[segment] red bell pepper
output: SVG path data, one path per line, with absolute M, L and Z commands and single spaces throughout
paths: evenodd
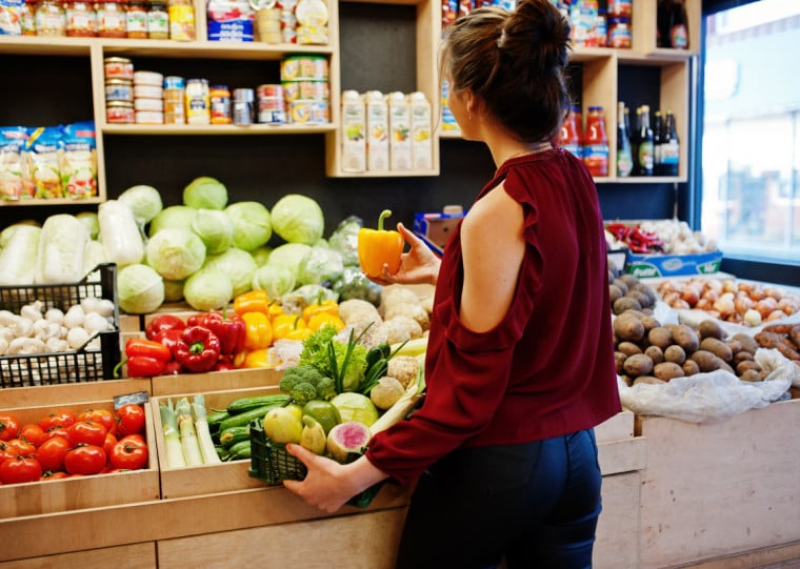
M 220 357 L 221 344 L 217 335 L 207 328 L 200 326 L 189 326 L 183 332 L 180 339 L 173 348 L 173 353 L 176 361 L 180 363 L 182 367 L 191 372 L 202 373 L 213 369 Z
M 179 341 L 184 329 L 173 328 L 169 329 L 164 329 L 160 331 L 155 335 L 154 340 L 162 344 L 171 350 L 175 344 Z
M 151 340 L 155 340 L 156 335 L 163 330 L 174 329 L 182 330 L 186 328 L 186 323 L 179 317 L 169 314 L 162 314 L 164 315 L 159 315 L 150 320 L 145 329 L 146 337 Z
M 128 377 L 150 377 L 162 374 L 166 365 L 172 360 L 172 354 L 169 348 L 155 341 L 146 339 L 132 338 L 126 342 L 125 351 L 126 358 L 119 364 L 120 368 L 124 363 L 127 367 L 127 373 Z
M 221 348 L 220 353 L 224 356 L 231 356 L 243 350 L 246 337 L 246 324 L 239 314 L 215 311 L 213 311 L 204 315 L 200 321 L 200 325 L 207 328 L 217 335 L 221 344 Z

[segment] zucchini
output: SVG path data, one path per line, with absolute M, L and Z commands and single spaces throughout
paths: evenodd
M 250 431 L 248 426 L 239 426 L 237 427 L 232 427 L 220 433 L 220 438 L 219 436 L 220 444 L 226 449 L 230 447 L 234 444 L 245 440 L 249 441 L 250 437 L 249 433 Z
M 283 403 L 277 404 L 270 404 L 255 408 L 235 415 L 231 415 L 220 423 L 219 430 L 220 433 L 232 427 L 248 426 L 252 419 L 262 419 L 270 409 L 283 406 Z
M 227 407 L 227 413 L 230 415 L 235 415 L 260 407 L 267 405 L 282 405 L 288 403 L 289 399 L 289 395 L 283 394 L 274 394 L 270 395 L 257 396 L 238 399 L 230 403 Z
M 230 461 L 247 459 L 251 459 L 251 444 L 249 440 L 245 441 L 241 441 L 236 443 L 228 449 L 228 456 L 227 460 Z

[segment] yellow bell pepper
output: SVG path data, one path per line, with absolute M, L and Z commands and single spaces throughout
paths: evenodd
M 401 261 L 401 257 L 405 244 L 402 235 L 397 231 L 383 229 L 384 219 L 391 215 L 391 211 L 387 209 L 382 211 L 379 218 L 377 230 L 366 228 L 361 228 L 358 233 L 358 255 L 361 268 L 365 275 L 372 278 L 379 277 L 383 274 L 383 264 L 388 264 L 389 272 L 394 273 L 398 271 Z
M 267 310 L 267 314 L 271 322 L 275 317 L 276 317 L 285 313 L 282 306 L 278 302 L 274 302 L 270 304 Z
M 272 327 L 266 314 L 262 312 L 251 311 L 243 313 L 241 318 L 245 321 L 246 327 L 246 335 L 244 348 L 247 350 L 254 350 L 266 348 L 271 345 L 273 338 L 273 334 Z
M 308 322 L 315 315 L 325 313 L 337 316 L 339 315 L 339 306 L 337 301 L 333 300 L 326 300 L 321 302 L 309 305 L 304 308 L 302 313 L 305 321 Z
M 312 330 L 306 327 L 299 329 L 294 329 L 288 332 L 288 333 L 284 339 L 302 341 L 311 336 Z
M 265 290 L 251 290 L 236 297 L 233 304 L 234 312 L 239 315 L 249 312 L 261 312 L 266 314 L 271 305 L 270 300 Z
M 272 350 L 268 348 L 248 351 L 241 366 L 242 368 L 250 368 L 273 369 L 280 363 Z
M 345 325 L 341 318 L 337 315 L 326 313 L 320 313 L 311 317 L 308 323 L 307 328 L 312 332 L 314 332 L 325 326 L 333 326 L 337 332 L 342 330 L 345 326 Z
M 288 337 L 290 333 L 302 331 L 302 330 L 306 329 L 306 323 L 304 319 L 298 315 L 286 314 L 282 314 L 275 317 L 272 321 L 273 335 L 275 340 L 286 338 Z

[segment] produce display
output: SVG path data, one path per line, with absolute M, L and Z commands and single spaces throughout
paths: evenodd
M 614 222 L 606 223 L 605 227 L 606 239 L 611 249 L 626 247 L 636 254 L 669 254 L 682 255 L 716 251 L 718 246 L 715 241 L 706 237 L 700 232 L 693 231 L 685 221 L 671 220 L 659 220 L 636 222 Z
M 15 484 L 145 469 L 148 465 L 149 451 L 144 437 L 146 414 L 142 406 L 134 403 L 127 403 L 114 410 L 103 408 L 92 408 L 76 413 L 63 408 L 55 408 L 35 422 L 25 422 L 11 413 L 0 411 L 0 485 Z

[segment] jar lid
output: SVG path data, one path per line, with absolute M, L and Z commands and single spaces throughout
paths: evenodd
M 105 104 L 107 108 L 128 108 L 133 109 L 133 102 L 123 101 L 119 101 L 113 100 L 115 101 L 109 101 Z
M 132 63 L 130 59 L 121 57 L 108 57 L 104 59 L 104 63 L 113 63 L 126 64 L 130 64 Z
M 115 78 L 105 80 L 105 85 L 128 86 L 128 87 L 132 86 L 132 82 L 130 80 Z

